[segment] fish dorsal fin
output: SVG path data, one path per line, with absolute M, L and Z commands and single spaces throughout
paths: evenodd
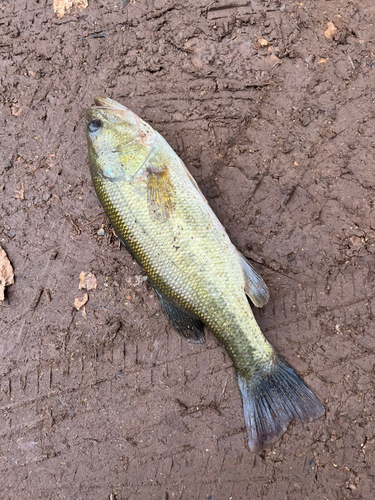
M 175 196 L 176 194 L 174 186 L 171 180 L 170 174 L 166 166 L 159 167 L 149 164 L 147 168 L 147 200 L 149 212 L 150 215 L 153 220 L 161 223 L 166 222 L 170 217 L 176 205 Z
M 199 187 L 196 181 L 190 172 L 187 168 L 183 162 L 182 164 L 184 169 L 188 179 L 189 179 L 191 183 L 206 203 L 208 203 L 202 192 Z
M 245 292 L 257 308 L 258 307 L 262 307 L 268 302 L 269 298 L 269 292 L 267 287 L 265 283 L 261 277 L 255 269 L 251 265 L 245 257 L 237 250 L 241 265 L 244 273 L 245 279 Z
M 205 343 L 205 336 L 203 323 L 194 315 L 181 308 L 171 301 L 164 297 L 162 293 L 154 286 L 154 289 L 160 301 L 162 309 L 175 330 L 189 343 Z

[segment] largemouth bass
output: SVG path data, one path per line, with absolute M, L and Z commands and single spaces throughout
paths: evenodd
M 269 300 L 268 288 L 257 272 L 231 242 L 225 230 L 211 209 L 195 181 L 183 163 L 159 133 L 127 108 L 109 98 L 95 97 L 95 104 L 87 109 L 86 124 L 90 169 L 97 195 L 117 234 L 129 252 L 146 272 L 161 304 L 162 309 L 177 332 L 189 342 L 201 343 L 205 341 L 204 326 L 210 329 L 223 345 L 232 359 L 242 400 L 250 450 L 255 451 L 279 439 L 291 420 L 310 421 L 323 415 L 324 408 L 311 391 L 264 337 L 252 313 L 247 297 L 260 308 Z

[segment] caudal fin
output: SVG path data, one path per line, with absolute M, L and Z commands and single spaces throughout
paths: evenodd
M 324 408 L 315 396 L 283 358 L 278 358 L 278 363 L 274 367 L 272 371 L 264 374 L 258 373 L 251 379 L 246 379 L 238 373 L 238 385 L 242 396 L 244 416 L 248 434 L 248 443 L 251 451 L 256 451 L 279 439 L 291 421 L 298 420 L 302 422 L 314 420 L 324 414 Z

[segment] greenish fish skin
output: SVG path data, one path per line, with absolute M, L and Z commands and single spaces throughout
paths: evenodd
M 324 414 L 323 407 L 292 369 L 275 351 L 263 335 L 252 313 L 246 295 L 259 307 L 268 301 L 268 290 L 262 279 L 232 244 L 225 230 L 211 209 L 188 170 L 163 137 L 127 108 L 108 98 L 96 97 L 94 106 L 89 107 L 86 114 L 86 123 L 90 170 L 97 195 L 117 234 L 128 250 L 146 272 L 172 324 L 189 342 L 204 342 L 203 325 L 207 326 L 223 345 L 233 361 L 242 398 L 250 450 L 254 451 L 278 439 L 292 420 L 312 420 Z

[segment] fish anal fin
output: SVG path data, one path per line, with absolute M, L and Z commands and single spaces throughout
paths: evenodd
M 194 315 L 181 308 L 173 302 L 166 299 L 155 287 L 154 289 L 160 301 L 162 309 L 175 330 L 189 343 L 197 343 L 201 344 L 206 342 L 203 323 Z
M 170 217 L 175 207 L 176 203 L 175 197 L 176 195 L 174 186 L 171 180 L 170 174 L 166 166 L 160 167 L 156 167 L 150 163 L 147 168 L 147 199 L 149 214 L 153 220 L 162 223 L 167 221 Z
M 257 308 L 258 307 L 262 307 L 268 302 L 269 298 L 269 292 L 267 287 L 265 283 L 261 277 L 255 269 L 251 265 L 245 257 L 237 250 L 244 274 L 245 278 L 245 292 Z

